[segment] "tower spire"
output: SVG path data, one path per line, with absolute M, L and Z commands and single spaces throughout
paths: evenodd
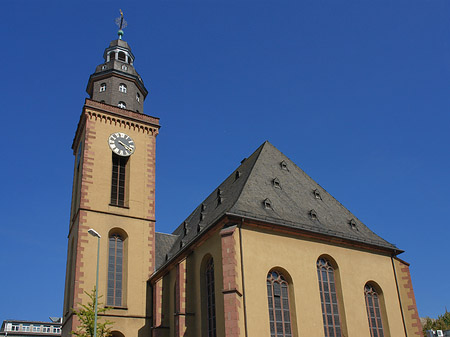
M 115 22 L 118 27 L 119 27 L 118 34 L 120 40 L 122 39 L 123 33 L 124 35 L 123 29 L 127 27 L 127 23 L 124 19 L 123 13 L 121 9 L 119 9 L 120 13 L 120 17 L 116 18 Z

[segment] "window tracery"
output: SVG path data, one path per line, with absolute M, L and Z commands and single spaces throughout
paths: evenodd
M 269 311 L 270 331 L 271 337 L 291 337 L 292 333 L 289 304 L 289 298 L 288 283 L 283 275 L 275 271 L 270 271 L 267 276 L 267 288 Z
M 341 327 L 337 294 L 334 269 L 330 263 L 325 258 L 319 258 L 317 262 L 317 269 L 319 284 L 320 295 L 322 311 L 323 322 L 325 337 L 341 337 Z

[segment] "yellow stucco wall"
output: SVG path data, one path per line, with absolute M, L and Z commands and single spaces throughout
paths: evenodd
M 273 268 L 281 268 L 287 271 L 292 280 L 295 308 L 291 308 L 291 318 L 297 322 L 298 333 L 294 336 L 324 336 L 316 263 L 318 258 L 323 255 L 331 256 L 337 262 L 343 300 L 340 308 L 346 308 L 340 311 L 342 323 L 346 326 L 347 336 L 370 337 L 364 294 L 364 285 L 370 281 L 376 282 L 382 288 L 388 322 L 384 322 L 385 331 L 389 331 L 391 337 L 401 337 L 405 336 L 399 304 L 391 258 L 387 256 L 316 241 L 312 241 L 284 234 L 275 234 L 259 229 L 255 229 L 244 226 L 242 230 L 245 289 L 249 336 L 270 336 L 266 282 L 267 273 Z

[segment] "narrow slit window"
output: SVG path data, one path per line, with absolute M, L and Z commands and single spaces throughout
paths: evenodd
M 206 266 L 206 271 L 205 275 L 206 277 L 206 297 L 207 303 L 206 307 L 207 315 L 207 326 L 208 324 L 207 333 L 208 331 L 207 337 L 216 337 L 216 321 L 215 298 L 215 294 L 214 271 L 214 263 L 212 258 L 210 258 Z

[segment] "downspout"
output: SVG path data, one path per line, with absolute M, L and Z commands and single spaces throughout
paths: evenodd
M 397 292 L 399 302 L 402 318 L 403 325 L 405 334 L 406 337 L 408 337 L 405 320 L 404 313 L 403 309 L 400 295 L 399 291 L 399 287 L 398 282 L 397 275 L 394 264 L 393 256 L 391 256 L 391 261 L 393 269 L 395 280 Z
M 242 237 L 242 233 L 241 228 L 244 221 L 244 219 L 241 219 L 241 221 L 238 226 L 239 232 L 240 255 L 241 261 L 241 270 L 242 286 L 243 302 L 244 314 L 244 318 L 245 336 L 248 337 L 247 320 L 246 300 L 245 289 L 244 275 L 243 258 L 243 250 Z

